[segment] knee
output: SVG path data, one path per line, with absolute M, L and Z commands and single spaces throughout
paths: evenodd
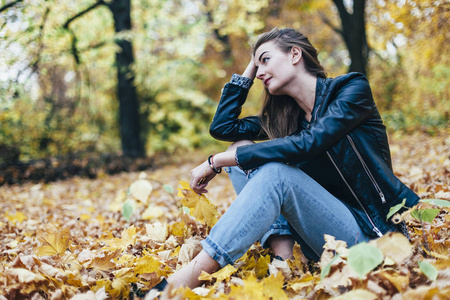
M 259 167 L 258 173 L 263 177 L 268 179 L 272 182 L 276 184 L 280 182 L 284 182 L 289 178 L 296 175 L 295 173 L 299 169 L 294 169 L 294 168 L 283 163 L 277 162 L 269 162 Z
M 254 144 L 254 142 L 250 140 L 239 140 L 241 141 L 237 141 L 233 143 L 228 147 L 227 151 L 232 151 L 236 149 L 236 148 L 241 146 Z

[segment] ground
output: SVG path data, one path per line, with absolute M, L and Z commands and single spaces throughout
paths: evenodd
M 24 183 L 20 185 L 5 185 L 0 188 L 0 198 L 3 208 L 0 217 L 0 283 L 1 299 L 100 299 L 129 298 L 131 284 L 145 291 L 186 263 L 199 251 L 199 241 L 206 236 L 216 217 L 223 213 L 236 196 L 225 174 L 218 175 L 210 185 L 208 198 L 196 197 L 179 183 L 189 179 L 189 171 L 205 158 L 204 154 L 190 153 L 185 158 L 157 169 L 112 175 L 101 174 L 95 179 L 75 177 L 67 180 L 50 183 Z M 215 274 L 204 274 L 205 285 L 192 291 L 187 289 L 167 291 L 161 299 L 251 299 L 323 299 L 335 297 L 339 299 L 407 299 L 433 297 L 444 299 L 450 293 L 449 210 L 445 201 L 435 204 L 424 201 L 419 207 L 395 218 L 405 220 L 412 239 L 411 243 L 402 235 L 394 234 L 365 245 L 361 249 L 349 247 L 327 235 L 324 254 L 317 264 L 307 261 L 297 246 L 293 260 L 283 262 L 271 259 L 268 251 L 255 244 L 235 266 L 230 266 Z M 433 136 L 421 133 L 407 136 L 395 135 L 390 137 L 394 172 L 423 199 L 437 199 L 450 200 L 450 136 L 447 131 Z M 357 258 L 370 252 L 370 257 Z M 422 218 L 414 218 L 418 211 Z M 363 266 L 360 261 L 369 263 Z

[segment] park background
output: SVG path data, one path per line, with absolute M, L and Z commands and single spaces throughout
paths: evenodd
M 257 242 L 234 266 L 229 266 L 214 274 L 202 274 L 206 285 L 195 290 L 183 289 L 169 291 L 160 299 L 363 299 L 447 299 L 450 289 L 450 175 L 449 26 L 450 4 L 443 0 L 246 0 L 0 0 L 0 231 L 0 299 L 131 299 L 133 285 L 145 291 L 190 261 L 201 248 L 199 242 L 235 198 L 235 193 L 226 175 L 219 175 L 209 185 L 208 198 L 192 193 L 183 181 L 189 181 L 189 171 L 211 154 L 225 149 L 227 145 L 210 137 L 208 128 L 219 100 L 221 89 L 233 73 L 242 73 L 250 59 L 251 46 L 258 34 L 276 27 L 293 27 L 306 34 L 319 51 L 319 57 L 331 77 L 353 71 L 364 72 L 370 81 L 374 97 L 388 130 L 395 174 L 422 198 L 419 205 L 393 217 L 395 221 L 405 220 L 412 241 L 398 233 L 358 246 L 347 245 L 326 236 L 325 251 L 318 263 L 308 262 L 296 246 L 292 260 L 282 262 L 275 260 Z M 241 115 L 258 114 L 264 87 L 256 81 Z
M 74 154 L 117 153 L 129 156 L 151 156 L 156 153 L 175 154 L 217 143 L 209 136 L 208 128 L 219 99 L 221 90 L 232 74 L 243 72 L 251 54 L 251 46 L 257 35 L 274 27 L 293 27 L 306 34 L 319 51 L 319 57 L 331 78 L 350 71 L 364 72 L 369 78 L 375 99 L 390 133 L 405 134 L 418 131 L 434 134 L 448 127 L 450 106 L 449 97 L 449 5 L 446 1 L 374 0 L 361 1 L 341 0 L 311 0 L 258 1 L 214 0 L 160 1 L 155 0 L 135 1 L 46 1 L 2 0 L 0 11 L 0 146 L 0 161 L 25 160 Z M 259 113 L 263 84 L 256 83 L 243 110 L 243 115 Z

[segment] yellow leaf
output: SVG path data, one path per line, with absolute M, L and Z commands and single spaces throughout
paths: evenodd
M 308 292 L 308 289 L 310 289 L 314 288 L 315 282 L 316 277 L 308 273 L 309 274 L 305 274 L 300 278 L 294 279 L 290 281 L 289 280 L 288 286 L 295 294 L 299 294 L 305 289 L 307 290 L 306 293 Z
M 136 199 L 142 202 L 147 203 L 147 201 L 150 195 L 153 190 L 153 188 L 150 182 L 144 179 L 139 179 L 131 184 L 129 189 L 132 196 Z
M 91 219 L 91 215 L 86 214 L 82 214 L 80 217 L 80 219 L 86 221 Z
M 20 223 L 28 218 L 21 212 L 17 212 L 16 214 L 12 215 L 6 214 L 6 216 L 10 222 L 16 224 L 17 222 Z
M 267 274 L 267 270 L 269 269 L 270 259 L 270 255 L 264 255 L 266 256 L 261 256 L 256 263 L 255 268 L 256 277 L 258 278 L 262 278 L 266 276 Z
M 181 201 L 184 206 L 189 208 L 192 216 L 193 216 L 198 220 L 204 222 L 209 226 L 212 227 L 217 221 L 219 214 L 216 208 L 206 196 L 197 194 L 192 190 L 187 182 L 180 182 L 182 189 L 179 189 L 178 195 L 183 198 Z
M 135 273 L 141 274 L 150 273 L 157 271 L 160 267 L 161 266 L 161 262 L 160 262 L 153 257 L 149 256 L 145 256 L 145 257 L 140 258 L 136 261 L 135 265 L 136 265 L 134 269 Z
M 186 224 L 184 221 L 180 221 L 175 223 L 170 226 L 170 231 L 172 235 L 177 236 L 183 236 L 184 231 L 186 226 Z
M 127 229 L 123 230 L 120 240 L 119 238 L 113 238 L 109 240 L 104 241 L 110 246 L 104 249 L 113 250 L 119 249 L 121 250 L 125 250 L 130 245 L 134 245 L 136 238 L 136 227 L 132 226 L 131 226 Z
M 130 268 L 133 266 L 136 259 L 136 257 L 130 254 L 126 253 L 124 253 L 119 259 L 117 262 L 118 266 L 119 267 L 126 268 Z
M 392 274 L 392 275 L 384 271 L 379 274 L 389 280 L 395 287 L 399 292 L 402 292 L 408 287 L 409 283 L 409 278 L 408 276 L 404 276 L 397 274 Z
M 254 275 L 251 275 L 243 280 L 244 284 L 243 286 L 231 286 L 231 291 L 228 299 L 263 300 L 267 300 L 263 293 L 264 289 L 264 285 L 258 281 Z
M 115 275 L 115 279 L 113 281 L 111 285 L 111 290 L 107 292 L 109 292 L 113 297 L 118 297 L 122 295 L 128 295 L 130 283 L 135 281 L 136 283 L 137 279 L 134 273 L 131 268 L 125 268 L 112 273 Z
M 284 281 L 284 276 L 280 273 L 282 272 L 278 272 L 276 276 L 271 276 L 264 279 L 263 283 L 265 288 L 264 289 L 264 294 L 267 298 L 268 299 L 287 300 L 288 298 L 286 294 L 283 289 Z
M 70 230 L 66 228 L 60 229 L 52 225 L 47 225 L 45 231 L 38 231 L 37 235 L 37 239 L 42 243 L 42 246 L 37 248 L 37 254 L 41 256 L 45 256 L 60 255 L 64 253 L 69 246 L 70 241 L 71 237 Z
M 205 280 L 209 281 L 213 279 L 217 279 L 219 282 L 230 278 L 232 274 L 234 274 L 237 270 L 234 266 L 230 265 L 227 265 L 218 271 L 212 274 L 209 274 L 203 271 L 200 275 L 199 278 L 201 280 Z

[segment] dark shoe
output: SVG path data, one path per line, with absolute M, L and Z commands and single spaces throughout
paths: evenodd
M 131 288 L 130 299 L 132 299 L 131 294 L 141 298 L 144 298 L 146 294 L 150 292 L 150 290 L 146 291 L 142 291 L 140 288 L 139 289 L 135 283 L 131 283 Z M 164 289 L 168 284 L 167 280 L 164 277 L 161 282 L 160 282 L 151 289 L 152 290 L 156 290 L 160 292 L 164 290 Z

